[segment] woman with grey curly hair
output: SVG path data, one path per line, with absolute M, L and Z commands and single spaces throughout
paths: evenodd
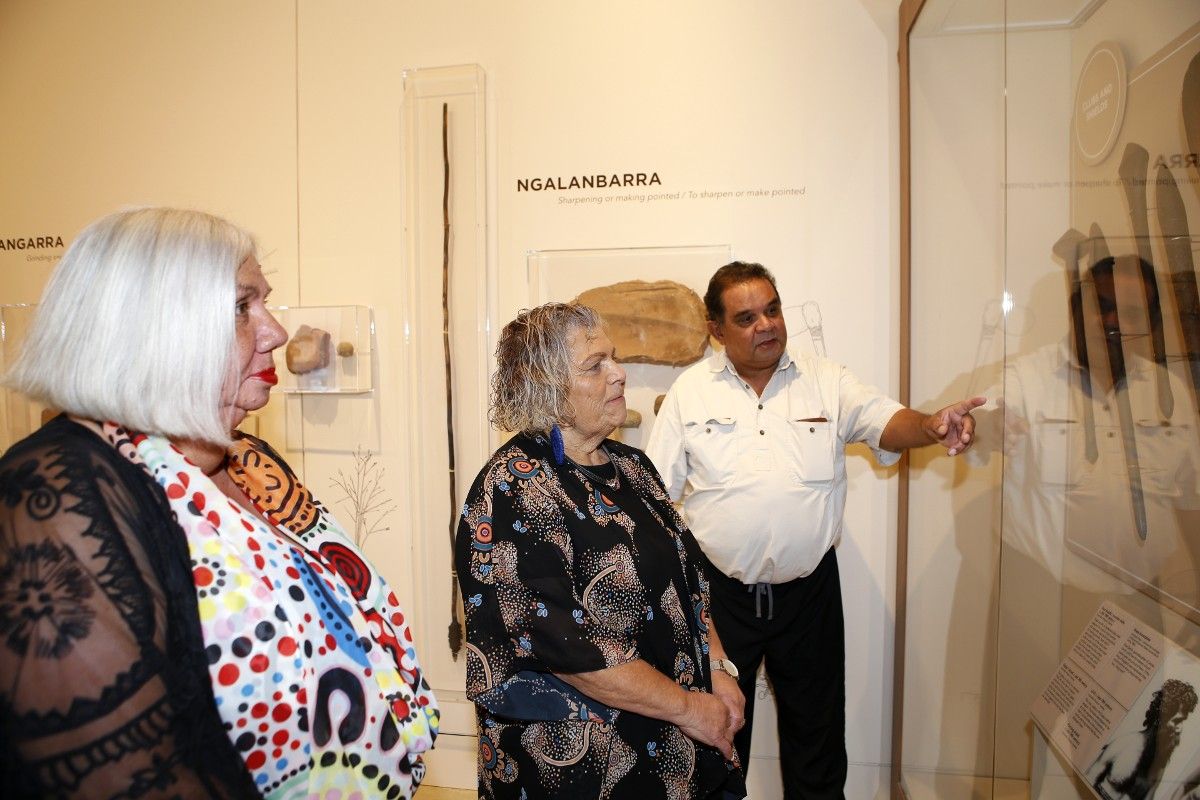
M 467 691 L 476 704 L 479 727 L 479 794 L 489 798 L 661 797 L 732 798 L 744 796 L 744 783 L 731 742 L 743 723 L 744 698 L 727 670 L 724 651 L 708 616 L 708 588 L 697 543 L 668 498 L 660 478 L 645 453 L 608 438 L 626 417 L 625 375 L 598 313 L 584 305 L 552 303 L 522 312 L 504 328 L 497 346 L 490 419 L 497 428 L 518 433 L 495 452 L 477 476 L 462 511 L 454 555 L 465 601 L 468 646 Z

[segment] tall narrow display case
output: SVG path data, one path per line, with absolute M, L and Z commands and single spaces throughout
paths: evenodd
M 917 451 L 901 470 L 892 796 L 914 798 L 1195 797 L 1200 779 L 1200 667 L 1200 306 L 1195 271 L 1200 255 L 1200 8 L 1196 0 L 1063 0 L 1054 2 L 907 0 L 901 4 L 902 390 L 915 408 L 937 408 L 965 396 L 985 395 L 976 445 L 963 459 Z

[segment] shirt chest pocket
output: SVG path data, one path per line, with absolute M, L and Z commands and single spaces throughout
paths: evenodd
M 802 483 L 828 483 L 834 479 L 834 453 L 835 439 L 832 423 L 828 421 L 800 420 L 789 421 L 799 464 L 798 480 Z
M 685 421 L 684 436 L 693 483 L 697 485 L 718 485 L 727 483 L 735 474 L 742 450 L 737 422 L 733 416 L 699 416 Z
M 1165 424 L 1155 420 L 1140 420 L 1135 421 L 1135 432 L 1143 490 L 1159 496 L 1176 498 L 1195 493 L 1194 478 L 1188 465 L 1192 455 L 1193 436 L 1190 426 Z

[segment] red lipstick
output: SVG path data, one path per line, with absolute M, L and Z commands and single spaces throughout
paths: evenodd
M 272 386 L 276 385 L 278 382 L 278 378 L 275 367 L 271 367 L 254 374 L 254 377 Z

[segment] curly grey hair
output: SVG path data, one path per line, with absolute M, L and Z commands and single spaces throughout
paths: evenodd
M 502 331 L 496 349 L 497 369 L 492 379 L 489 420 L 496 429 L 529 433 L 546 432 L 555 424 L 571 425 L 574 421 L 574 411 L 569 401 L 572 365 L 569 339 L 575 331 L 603 328 L 602 318 L 593 308 L 575 303 L 548 303 L 535 308 L 522 310 Z

